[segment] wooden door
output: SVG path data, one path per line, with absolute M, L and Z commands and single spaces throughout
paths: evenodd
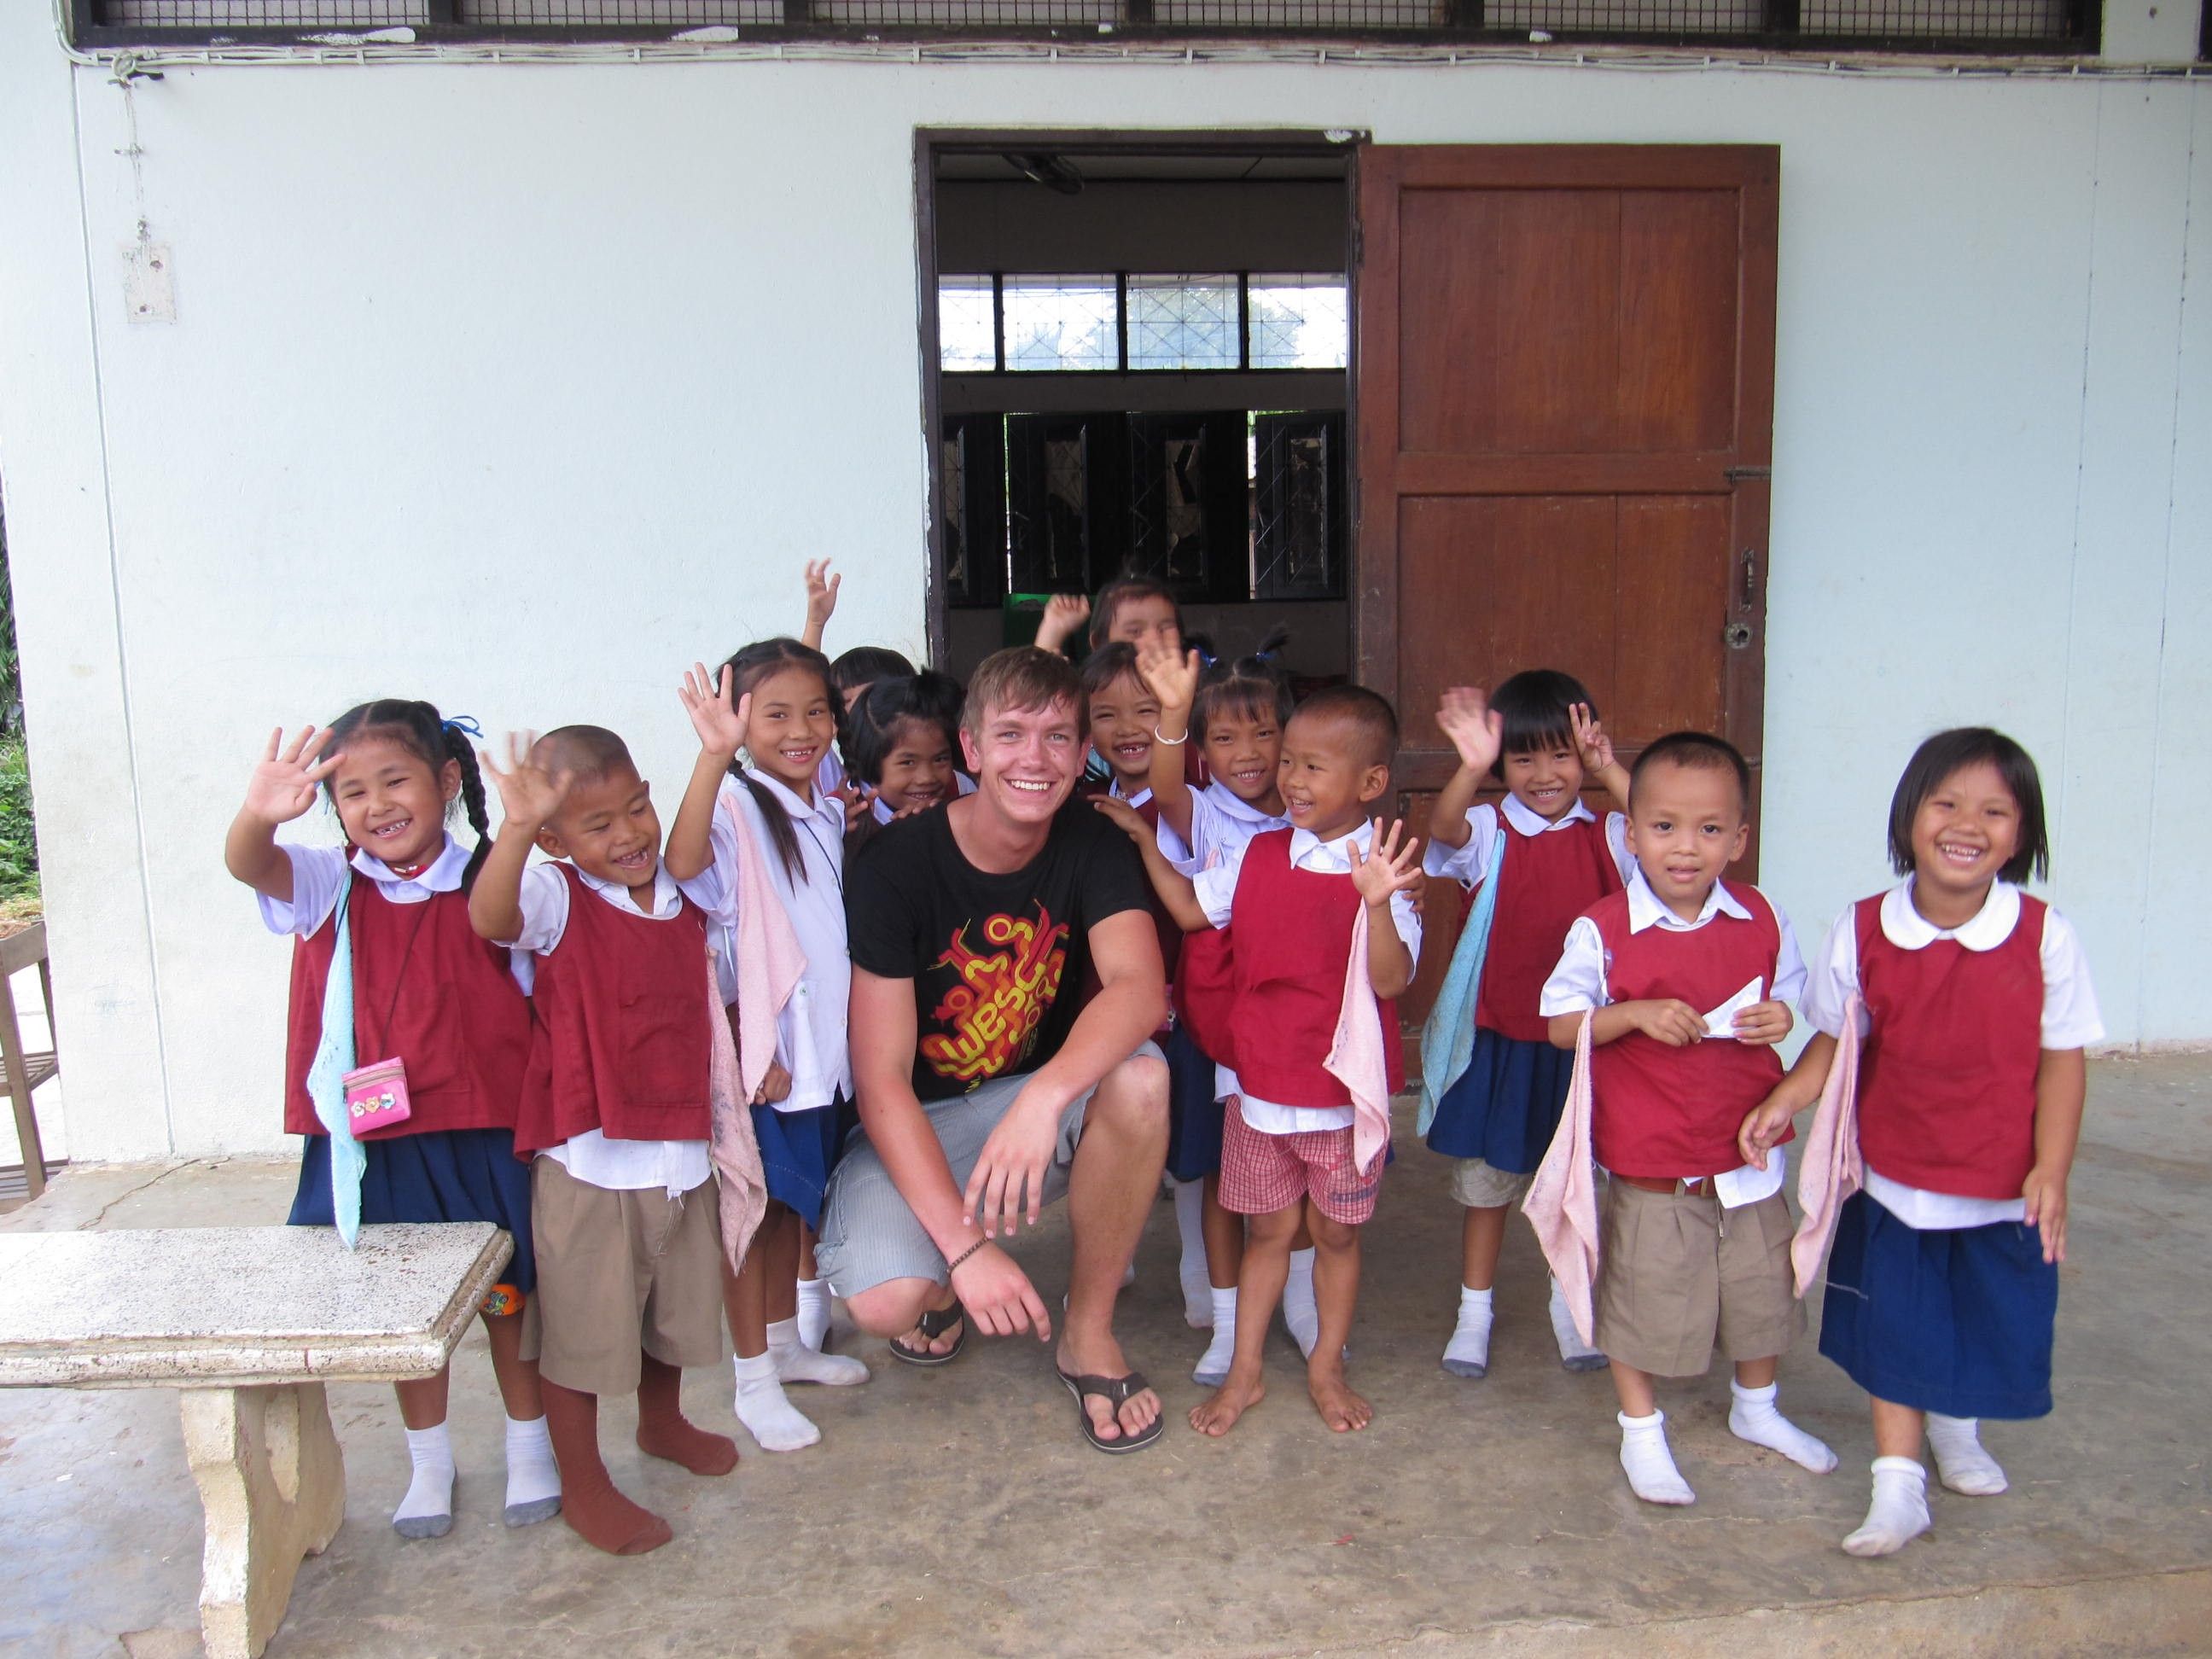
M 1406 733 L 1396 781 L 1404 810 L 1425 830 L 1427 807 L 1457 763 L 1433 720 L 1440 692 L 1454 684 L 1491 684 L 1526 666 L 1560 667 L 1585 683 L 1626 758 L 1657 734 L 1686 726 L 1729 736 L 1759 774 L 1779 151 L 1771 147 L 1375 147 L 1358 155 L 1355 638 L 1359 680 L 1394 697 Z M 1407 1012 L 1420 1017 L 1457 937 L 1455 894 L 1431 902 L 1423 971 Z

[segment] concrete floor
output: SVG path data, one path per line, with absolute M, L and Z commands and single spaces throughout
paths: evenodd
M 1836 1547 L 1863 1512 L 1871 1447 L 1863 1399 L 1808 1340 L 1784 1368 L 1784 1407 L 1841 1452 L 1843 1468 L 1819 1478 L 1728 1436 L 1723 1373 L 1666 1390 L 1678 1455 L 1700 1501 L 1675 1512 L 1637 1504 L 1619 1474 L 1607 1378 L 1565 1375 L 1553 1359 L 1532 1237 L 1512 1226 L 1490 1379 L 1461 1382 L 1436 1366 L 1455 1301 L 1457 1212 L 1407 1121 L 1370 1243 L 1352 1377 L 1378 1407 L 1364 1435 L 1331 1437 L 1304 1402 L 1293 1348 L 1279 1340 L 1267 1401 L 1223 1442 L 1203 1441 L 1178 1420 L 1200 1395 L 1187 1373 L 1203 1341 L 1182 1324 L 1171 1210 L 1159 1206 L 1124 1303 L 1126 1341 L 1177 1419 L 1158 1449 L 1111 1460 L 1083 1447 L 1047 1354 L 1030 1341 L 980 1342 L 945 1370 L 910 1370 L 847 1332 L 875 1374 L 865 1389 L 800 1394 L 827 1437 L 802 1455 L 746 1455 L 731 1479 L 697 1480 L 629 1448 L 625 1413 L 611 1408 L 605 1437 L 617 1480 L 671 1519 L 677 1541 L 640 1561 L 598 1555 L 556 1522 L 515 1534 L 500 1525 L 499 1413 L 479 1334 L 460 1356 L 453 1420 L 462 1470 L 457 1528 L 445 1540 L 405 1543 L 386 1524 L 406 1464 L 389 1391 L 340 1385 L 331 1401 L 352 1475 L 348 1524 L 323 1559 L 306 1564 L 271 1656 L 954 1653 L 1619 1652 L 1771 1653 L 2179 1652 L 2212 1650 L 2212 1404 L 2210 1056 L 2097 1062 L 2063 1281 L 2055 1416 L 1989 1431 L 2014 1489 L 1995 1500 L 1934 1494 L 1937 1529 L 1892 1561 L 1857 1562 Z M 11 1653 L 170 1657 L 196 1653 L 199 1514 L 168 1392 L 0 1394 L 0 1647 Z M 0 1229 L 209 1224 L 283 1218 L 294 1176 L 286 1165 L 237 1162 L 75 1169 Z M 686 1400 L 697 1421 L 732 1428 L 726 1374 L 694 1371 Z M 1065 1278 L 1066 1235 L 1050 1226 L 1020 1253 L 1055 1295 Z

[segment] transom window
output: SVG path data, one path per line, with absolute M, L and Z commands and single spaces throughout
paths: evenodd
M 1342 370 L 1348 365 L 1349 317 L 1346 277 L 1340 273 L 962 274 L 941 277 L 939 289 L 940 368 L 949 373 L 1236 372 L 1248 370 Z

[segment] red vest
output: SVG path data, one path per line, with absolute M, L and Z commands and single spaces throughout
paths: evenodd
M 1736 1138 L 1743 1121 L 1781 1079 L 1784 1069 L 1775 1047 L 1712 1038 L 1680 1048 L 1668 1047 L 1638 1030 L 1592 1049 L 1592 1139 L 1597 1161 L 1610 1171 L 1634 1176 L 1690 1178 L 1723 1173 L 1743 1164 Z M 1747 884 L 1729 889 L 1752 915 L 1747 922 L 1719 911 L 1699 928 L 1680 932 L 1657 923 L 1632 934 L 1626 892 L 1611 895 L 1586 913 L 1597 926 L 1607 955 L 1606 991 L 1612 1002 L 1677 999 L 1701 1012 L 1716 1007 L 1758 976 L 1765 997 L 1772 994 L 1781 939 L 1779 921 L 1763 895 Z
M 517 1154 L 526 1157 L 594 1128 L 617 1140 L 707 1139 L 710 1133 L 710 1019 L 724 1017 L 708 994 L 710 965 L 706 915 L 686 898 L 678 916 L 659 921 L 605 902 L 566 863 L 556 865 L 569 887 L 568 916 L 561 941 L 538 960 L 533 996 L 537 1018 L 516 1139 Z
M 1859 983 L 1871 1026 L 1860 1060 L 1858 1121 L 1861 1153 L 1867 1165 L 1892 1180 L 1933 1192 L 1994 1200 L 2017 1198 L 2034 1161 L 2033 1132 L 2044 992 L 2040 953 L 2046 906 L 2023 894 L 2019 920 L 2005 942 L 1985 952 L 1969 950 L 1954 939 L 1936 939 L 1918 951 L 1899 948 L 1881 932 L 1880 897 L 1862 900 L 1854 908 Z
M 1601 821 L 1577 820 L 1566 826 L 1528 836 L 1513 828 L 1500 808 L 1499 835 L 1509 840 L 1477 996 L 1476 1024 L 1519 1042 L 1548 1042 L 1548 1021 L 1539 1012 L 1542 987 L 1558 963 L 1572 921 L 1598 901 L 1623 889 Z
M 477 938 L 470 924 L 466 896 L 459 890 L 438 893 L 419 904 L 384 900 L 373 879 L 352 871 L 341 902 L 349 905 L 356 1065 L 397 1057 L 404 1062 L 412 1115 L 402 1123 L 362 1135 L 363 1139 L 459 1129 L 512 1128 L 516 1123 L 531 1040 L 531 1006 L 512 977 L 510 951 Z M 322 1009 L 336 942 L 336 910 L 312 935 L 295 940 L 289 997 L 284 1131 L 298 1134 L 323 1134 L 306 1082 L 319 1040 Z
M 1231 903 L 1237 935 L 1229 1026 L 1237 1079 L 1253 1097 L 1274 1103 L 1301 1108 L 1342 1107 L 1352 1103 L 1342 1083 L 1322 1067 L 1340 1019 L 1354 922 L 1362 902 L 1350 875 L 1296 870 L 1290 862 L 1291 830 L 1261 833 L 1247 847 Z M 1402 1085 L 1402 1064 L 1395 1001 L 1381 1002 L 1389 1087 L 1395 1094 Z

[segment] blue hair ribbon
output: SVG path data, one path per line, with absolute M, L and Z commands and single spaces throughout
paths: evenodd
M 443 729 L 449 732 L 459 732 L 477 740 L 483 740 L 483 735 L 481 726 L 472 716 L 461 715 L 445 719 L 441 723 Z

